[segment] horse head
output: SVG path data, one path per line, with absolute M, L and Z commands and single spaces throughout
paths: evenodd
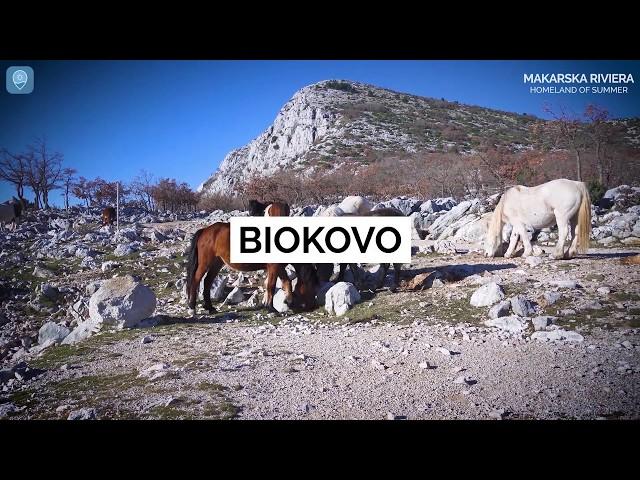
M 264 216 L 264 212 L 268 204 L 259 202 L 260 201 L 254 200 L 249 200 L 249 204 L 248 211 L 250 216 Z
M 297 308 L 308 311 L 312 310 L 315 306 L 315 300 L 316 292 L 319 287 L 319 281 L 316 268 L 312 264 L 308 264 L 293 264 L 296 271 L 297 281 L 294 291 L 294 299 L 292 308 Z

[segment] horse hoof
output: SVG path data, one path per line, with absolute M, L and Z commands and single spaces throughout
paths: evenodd
M 189 308 L 191 309 L 188 309 L 188 316 L 193 318 L 194 317 L 196 316 L 196 311 L 197 310 Z

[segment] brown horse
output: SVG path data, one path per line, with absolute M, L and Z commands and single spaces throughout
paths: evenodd
M 213 281 L 225 264 L 235 271 L 245 272 L 263 270 L 267 270 L 265 304 L 270 311 L 275 311 L 273 304 L 273 296 L 275 292 L 276 277 L 280 278 L 286 294 L 285 303 L 292 304 L 293 299 L 292 286 L 283 264 L 268 264 L 230 263 L 230 223 L 218 222 L 210 226 L 197 231 L 192 238 L 191 249 L 187 265 L 187 279 L 186 286 L 189 302 L 189 307 L 195 315 L 196 302 L 200 283 L 204 276 L 204 307 L 211 312 L 215 310 L 211 303 L 210 292 Z
M 111 225 L 116 221 L 116 210 L 112 207 L 106 207 L 102 212 L 102 226 Z

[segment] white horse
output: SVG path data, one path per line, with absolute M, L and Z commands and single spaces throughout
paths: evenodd
M 503 224 L 512 224 L 512 229 L 508 248 L 504 255 L 507 259 L 513 256 L 519 237 L 524 246 L 523 258 L 532 254 L 532 247 L 527 232 L 527 226 L 537 230 L 558 224 L 558 241 L 552 259 L 574 258 L 577 251 L 584 253 L 588 250 L 591 230 L 591 203 L 589 193 L 584 183 L 565 179 L 557 179 L 534 187 L 516 186 L 508 189 L 502 196 L 491 218 L 485 244 L 486 256 L 493 257 L 499 255 L 502 245 L 502 234 Z M 565 253 L 565 244 L 568 232 L 571 232 L 572 240 L 568 253 Z
M 12 201 L 6 203 L 0 204 L 0 223 L 3 225 L 7 223 L 12 223 L 12 231 L 17 227 L 18 219 L 22 213 L 23 208 L 23 204 L 19 200 L 14 197 Z

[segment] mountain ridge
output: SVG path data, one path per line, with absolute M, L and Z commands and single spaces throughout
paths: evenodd
M 511 112 L 395 91 L 370 84 L 348 80 L 331 79 L 310 84 L 300 89 L 282 106 L 271 125 L 247 144 L 229 152 L 214 173 L 198 187 L 198 191 L 208 194 L 233 194 L 239 186 L 254 175 L 269 175 L 287 167 L 309 175 L 318 170 L 330 170 L 346 162 L 366 165 L 386 156 L 440 152 L 472 154 L 486 142 L 513 151 L 529 149 L 532 145 L 530 126 L 543 120 L 531 114 Z M 615 121 L 633 123 L 628 131 L 637 137 L 639 119 L 620 119 Z M 632 138 L 631 143 L 638 144 L 637 138 Z

